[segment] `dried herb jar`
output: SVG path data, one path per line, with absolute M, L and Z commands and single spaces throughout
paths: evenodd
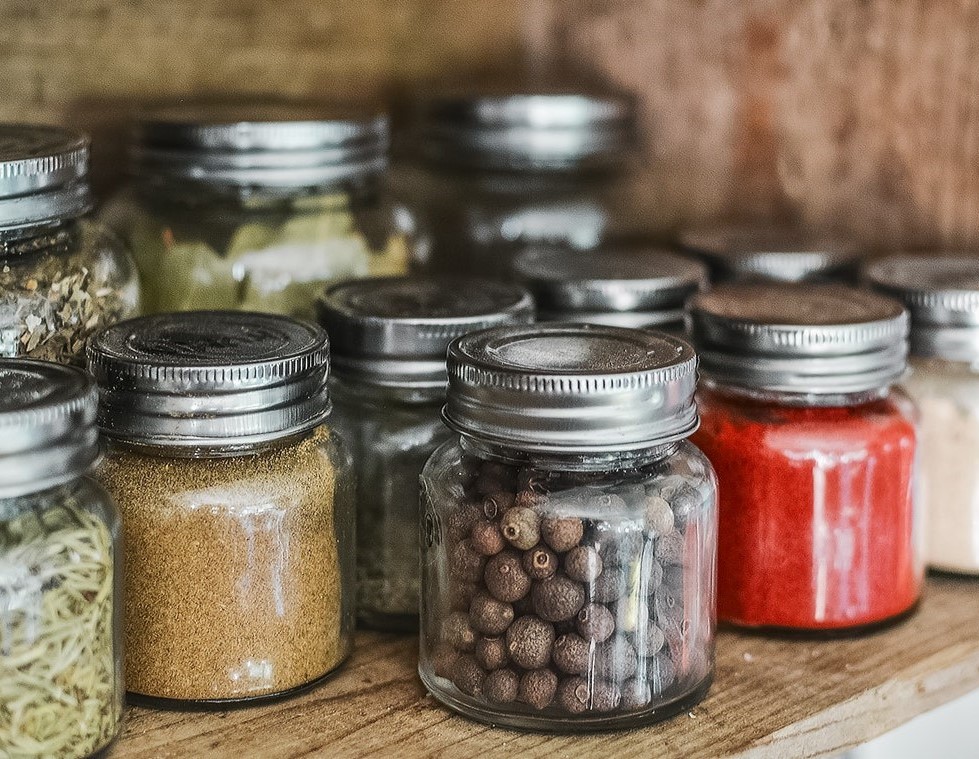
M 476 279 L 415 277 L 411 278 L 362 280 L 341 284 L 327 291 L 320 305 L 320 319 L 330 336 L 333 355 L 332 393 L 335 403 L 334 422 L 351 449 L 357 476 L 357 565 L 358 615 L 363 624 L 382 629 L 417 630 L 419 601 L 418 478 L 427 459 L 451 435 L 439 416 L 445 401 L 446 372 L 445 359 L 447 346 L 456 337 L 477 329 L 506 324 L 530 323 L 534 308 L 529 294 L 519 287 Z
M 136 269 L 120 241 L 88 217 L 92 205 L 87 179 L 89 150 L 87 137 L 56 127 L 0 124 L 0 357 L 27 357 L 84 366 L 86 340 L 101 328 L 135 314 L 139 296 Z
M 718 618 L 740 626 L 818 633 L 858 632 L 898 619 L 917 604 L 923 581 L 921 513 L 917 476 L 917 414 L 909 398 L 894 385 L 906 368 L 907 315 L 898 301 L 841 285 L 728 285 L 695 297 L 691 304 L 692 335 L 701 357 L 702 384 L 698 397 L 702 423 L 694 438 L 716 468 L 720 485 Z
M 448 350 L 449 387 L 444 419 L 459 434 L 433 454 L 421 477 L 424 514 L 420 676 L 435 698 L 461 713 L 486 722 L 527 729 L 577 731 L 636 726 L 667 717 L 702 699 L 712 678 L 715 623 L 716 491 L 712 465 L 687 439 L 698 423 L 694 401 L 696 359 L 690 346 L 677 338 L 624 328 L 558 324 L 485 330 L 457 339 Z
M 317 682 L 340 665 L 350 652 L 353 623 L 354 530 L 350 463 L 335 434 L 324 425 L 329 412 L 327 337 L 320 328 L 276 315 L 226 312 L 193 312 L 145 317 L 118 325 L 100 334 L 89 348 L 90 366 L 100 389 L 99 424 L 108 442 L 108 453 L 96 473 L 122 512 L 127 552 L 125 591 L 126 683 L 130 693 L 164 706 L 181 703 L 209 706 L 286 695 Z
M 120 521 L 112 499 L 86 474 L 99 457 L 94 383 L 82 370 L 34 360 L 12 359 L 0 362 L 0 544 L 0 710 L 0 755 L 25 759 L 73 759 L 92 755 L 106 747 L 118 732 L 123 713 Z
M 355 276 L 403 274 L 408 266 L 408 241 L 396 220 L 396 211 L 383 184 L 388 138 L 387 117 L 373 113 L 341 113 L 316 106 L 255 104 L 236 107 L 196 105 L 149 114 L 138 126 L 133 149 L 132 182 L 107 206 L 103 217 L 131 247 L 141 274 L 145 313 L 207 309 L 241 309 L 314 319 L 314 301 L 326 284 Z

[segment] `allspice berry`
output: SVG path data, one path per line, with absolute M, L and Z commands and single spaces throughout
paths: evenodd
M 678 565 L 683 563 L 684 549 L 684 542 L 682 533 L 675 531 L 656 539 L 655 555 L 663 565 L 670 564 Z
M 482 510 L 485 517 L 490 520 L 496 519 L 514 505 L 514 493 L 507 491 L 498 491 L 485 496 L 482 501 Z
M 579 676 L 573 676 L 560 681 L 557 691 L 556 698 L 560 707 L 571 714 L 581 714 L 588 710 L 590 702 L 590 693 L 587 680 Z
M 473 526 L 482 516 L 480 508 L 471 502 L 466 501 L 448 515 L 447 522 L 447 534 L 449 543 L 455 543 L 462 540 L 468 536 Z
M 464 694 L 475 697 L 482 694 L 486 674 L 471 655 L 461 655 L 453 666 L 451 680 L 456 687 Z
M 603 642 L 611 636 L 615 629 L 615 623 L 614 616 L 610 610 L 601 604 L 589 604 L 581 609 L 576 618 L 576 627 L 580 635 L 586 640 L 598 642 Z
M 475 630 L 486 635 L 494 636 L 503 634 L 512 622 L 514 618 L 514 609 L 509 603 L 501 602 L 485 592 L 479 592 L 474 596 L 469 610 L 470 624 Z
M 523 508 L 530 508 L 537 512 L 543 510 L 548 502 L 548 495 L 528 489 L 518 490 L 515 498 L 514 505 Z
M 476 634 L 471 625 L 468 614 L 458 612 L 453 612 L 446 617 L 443 623 L 441 638 L 457 651 L 469 653 L 473 651 L 476 643 Z
M 621 702 L 621 693 L 618 687 L 611 683 L 603 682 L 597 682 L 592 686 L 591 701 L 591 707 L 593 711 L 603 713 L 612 711 L 618 708 Z
M 584 531 L 582 520 L 574 517 L 551 517 L 542 519 L 540 529 L 543 540 L 554 550 L 559 553 L 567 552 L 578 544 L 582 539 Z
M 524 569 L 533 580 L 542 580 L 552 576 L 557 570 L 559 561 L 555 552 L 543 545 L 539 545 L 524 553 L 522 561 Z
M 463 611 L 467 612 L 471 604 L 472 599 L 478 590 L 478 586 L 474 583 L 451 582 L 448 589 L 450 605 L 453 611 Z
M 644 504 L 645 519 L 648 530 L 652 537 L 659 537 L 673 532 L 675 524 L 674 513 L 669 503 L 659 495 L 646 496 Z
M 558 677 L 551 669 L 537 669 L 523 674 L 520 681 L 518 696 L 519 701 L 539 710 L 545 709 L 553 703 L 558 686 Z
M 593 664 L 594 676 L 610 682 L 622 682 L 634 675 L 638 666 L 638 658 L 635 650 L 624 636 L 615 636 L 605 642 L 596 646 Z
M 646 665 L 647 681 L 649 684 L 652 694 L 659 695 L 663 693 L 672 686 L 676 678 L 676 673 L 675 666 L 669 656 L 661 653 L 647 660 Z
M 475 657 L 477 662 L 484 670 L 491 671 L 499 669 L 505 666 L 509 663 L 509 656 L 507 653 L 505 639 L 502 637 L 482 637 L 477 642 L 475 648 Z
M 504 513 L 501 523 L 501 529 L 504 537 L 510 544 L 519 549 L 526 550 L 535 546 L 540 541 L 540 518 L 534 510 L 522 507 L 512 507 Z
M 626 575 L 622 567 L 606 566 L 601 574 L 590 586 L 590 599 L 599 603 L 610 603 L 616 601 L 626 593 Z
M 647 621 L 646 624 L 639 627 L 632 633 L 631 638 L 638 655 L 645 658 L 651 657 L 655 655 L 662 649 L 665 642 L 665 634 L 661 628 L 651 621 Z
M 565 571 L 568 577 L 579 582 L 593 582 L 603 571 L 603 562 L 597 551 L 589 546 L 577 546 L 566 554 L 564 562 Z
M 555 641 L 553 649 L 552 658 L 556 667 L 566 674 L 584 675 L 588 671 L 590 655 L 590 644 L 580 636 L 574 633 L 559 636 Z
M 464 582 L 476 582 L 482 578 L 487 558 L 477 552 L 470 539 L 465 539 L 454 545 L 449 558 L 449 573 L 455 578 Z
M 652 697 L 651 690 L 647 681 L 643 678 L 631 678 L 624 683 L 621 688 L 621 705 L 623 709 L 630 710 L 634 710 L 642 708 L 646 706 L 650 703 Z
M 561 574 L 552 577 L 542 581 L 534 583 L 531 596 L 536 613 L 543 619 L 550 622 L 559 622 L 571 619 L 580 611 L 584 604 L 586 596 L 584 587 L 580 584 Z
M 684 614 L 680 599 L 671 588 L 664 584 L 653 594 L 653 615 L 661 627 L 670 626 L 678 627 L 682 623 Z
M 507 651 L 513 663 L 525 669 L 536 669 L 544 667 L 550 662 L 555 635 L 553 626 L 532 614 L 518 618 L 508 629 L 506 635 Z
M 460 655 L 457 651 L 449 646 L 443 645 L 439 645 L 433 652 L 431 658 L 433 670 L 435 675 L 442 678 L 451 679 L 454 666 Z
M 520 676 L 511 669 L 500 669 L 489 673 L 483 685 L 483 692 L 487 700 L 496 704 L 508 704 L 516 701 L 519 692 Z
M 504 551 L 489 559 L 484 572 L 484 581 L 487 589 L 495 599 L 508 603 L 512 603 L 526 596 L 531 586 L 531 579 L 524 570 L 520 555 L 512 551 Z
M 495 555 L 505 548 L 506 543 L 497 523 L 485 519 L 477 522 L 472 528 L 470 540 L 475 550 L 480 554 L 487 557 Z

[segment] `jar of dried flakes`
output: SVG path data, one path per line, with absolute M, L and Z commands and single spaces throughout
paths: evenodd
M 119 240 L 87 218 L 92 203 L 87 182 L 89 148 L 87 137 L 56 127 L 0 124 L 0 357 L 24 356 L 57 362 L 84 365 L 86 340 L 100 329 L 137 312 L 139 294 L 136 269 Z
M 220 704 L 284 695 L 313 684 L 338 667 L 350 652 L 353 623 L 353 539 L 352 484 L 348 460 L 325 422 L 329 411 L 327 337 L 319 328 L 284 317 L 251 313 L 200 312 L 146 317 L 120 324 L 100 334 L 89 348 L 90 367 L 100 388 L 99 423 L 109 447 L 97 476 L 116 499 L 122 513 L 127 551 L 125 587 L 127 688 L 135 695 L 168 703 Z
M 687 439 L 699 423 L 693 399 L 697 363 L 691 346 L 676 338 L 623 328 L 557 324 L 548 326 L 495 328 L 459 338 L 448 350 L 449 387 L 444 419 L 459 435 L 434 453 L 422 474 L 423 536 L 420 676 L 427 687 L 444 704 L 478 720 L 520 728 L 575 731 L 635 726 L 664 718 L 702 699 L 712 678 L 715 623 L 716 488 L 712 465 Z
M 76 759 L 91 756 L 105 748 L 117 733 L 123 714 L 120 522 L 118 513 L 108 494 L 85 475 L 99 456 L 94 383 L 82 370 L 34 360 L 10 359 L 0 362 L 0 535 L 0 756 L 21 759 Z

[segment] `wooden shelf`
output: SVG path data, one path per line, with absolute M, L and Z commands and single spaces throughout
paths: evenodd
M 155 757 L 352 757 L 376 755 L 462 757 L 496 756 L 737 757 L 827 757 L 866 741 L 979 686 L 979 582 L 944 577 L 931 579 L 919 613 L 895 628 L 858 639 L 822 641 L 776 640 L 724 631 L 718 638 L 716 681 L 707 699 L 692 711 L 643 730 L 571 737 L 521 733 L 488 727 L 451 714 L 426 695 L 416 675 L 416 641 L 413 637 L 359 633 L 355 654 L 342 673 L 307 695 L 274 705 L 214 713 L 165 712 L 131 708 L 124 731 L 109 755 L 112 759 Z

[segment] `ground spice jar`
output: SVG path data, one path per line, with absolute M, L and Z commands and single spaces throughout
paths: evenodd
M 449 383 L 445 419 L 458 435 L 435 452 L 421 475 L 424 513 L 420 676 L 431 694 L 454 710 L 492 724 L 553 731 L 579 731 L 635 726 L 664 718 L 702 699 L 712 678 L 715 619 L 716 491 L 713 469 L 699 450 L 686 440 L 698 423 L 694 402 L 696 359 L 691 346 L 679 339 L 646 331 L 600 326 L 557 324 L 484 330 L 455 340 L 448 352 Z
M 902 301 L 911 314 L 911 370 L 903 384 L 917 404 L 921 415 L 921 456 L 927 530 L 927 561 L 933 568 L 949 571 L 979 575 L 979 262 L 976 258 L 903 255 L 883 259 L 867 267 L 865 273 L 872 286 Z
M 188 702 L 217 705 L 288 694 L 318 681 L 341 664 L 350 651 L 353 622 L 353 535 L 352 486 L 348 458 L 324 423 L 329 411 L 327 337 L 320 328 L 280 316 L 229 312 L 193 312 L 146 317 L 120 324 L 100 334 L 89 348 L 89 363 L 100 389 L 99 423 L 109 447 L 97 476 L 120 505 L 127 548 L 125 591 L 127 689 L 164 706 Z
M 363 624 L 382 629 L 417 630 L 419 602 L 418 478 L 429 455 L 451 435 L 439 416 L 445 400 L 447 346 L 454 338 L 474 330 L 504 324 L 529 323 L 534 313 L 530 295 L 520 287 L 483 280 L 445 277 L 413 277 L 397 279 L 355 280 L 327 290 L 320 304 L 320 319 L 330 336 L 333 356 L 332 393 L 335 402 L 334 423 L 351 449 L 357 476 L 357 567 L 358 615 Z
M 917 421 L 910 399 L 892 385 L 905 372 L 907 316 L 900 303 L 879 295 L 836 285 L 729 285 L 695 297 L 691 303 L 692 334 L 701 356 L 702 385 L 698 395 L 703 424 L 694 438 L 716 468 L 720 485 L 718 616 L 723 621 L 747 627 L 815 631 L 857 630 L 897 618 L 915 605 L 921 590 L 923 572 L 916 478 Z
M 32 360 L 10 359 L 0 361 L 0 546 L 0 756 L 16 759 L 75 759 L 97 754 L 111 742 L 120 727 L 123 709 L 121 613 L 121 563 L 119 514 L 106 492 L 85 475 L 99 456 L 94 382 L 80 369 Z

